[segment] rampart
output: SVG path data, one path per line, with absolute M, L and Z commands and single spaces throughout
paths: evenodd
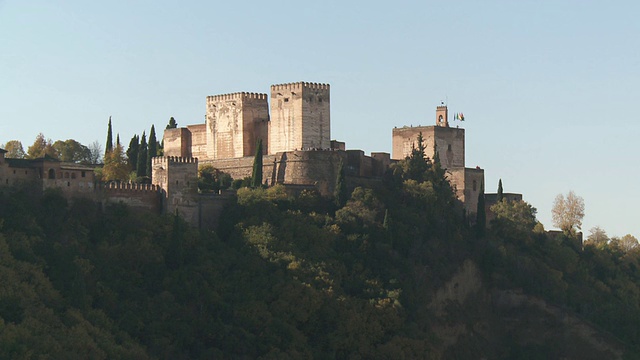
M 149 184 L 127 183 L 122 183 L 113 182 L 109 183 L 99 183 L 95 185 L 96 199 L 103 204 L 112 203 L 123 203 L 130 207 L 137 209 L 150 211 L 156 213 L 161 213 L 161 197 L 162 189 L 158 186 Z

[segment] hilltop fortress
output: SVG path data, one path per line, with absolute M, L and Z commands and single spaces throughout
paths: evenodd
M 210 96 L 206 98 L 206 123 L 164 130 L 164 156 L 152 159 L 152 185 L 120 183 L 100 184 L 96 181 L 91 167 L 46 158 L 31 160 L 4 158 L 5 151 L 0 148 L 0 185 L 11 185 L 21 182 L 34 182 L 40 189 L 59 188 L 67 197 L 80 196 L 90 197 L 101 203 L 122 202 L 134 207 L 162 213 L 178 213 L 194 226 L 205 228 L 214 227 L 225 201 L 233 194 L 204 194 L 197 191 L 197 173 L 199 164 L 209 164 L 239 180 L 251 175 L 258 140 L 262 140 L 263 162 L 263 178 L 266 185 L 282 184 L 291 191 L 314 190 L 325 196 L 332 196 L 340 164 L 344 165 L 347 181 L 351 187 L 378 184 L 391 164 L 408 156 L 415 145 L 419 134 L 423 136 L 427 156 L 433 159 L 437 150 L 442 165 L 468 215 L 476 214 L 478 197 L 484 186 L 484 172 L 481 168 L 465 168 L 465 129 L 449 127 L 447 106 L 437 106 L 435 125 L 394 128 L 392 155 L 385 152 L 372 152 L 369 157 L 361 150 L 347 150 L 344 142 L 330 139 L 330 86 L 325 84 L 299 82 L 271 86 L 270 94 L 245 92 Z

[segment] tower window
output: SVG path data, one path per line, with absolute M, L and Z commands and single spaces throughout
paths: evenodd
M 288 102 L 289 100 L 289 98 L 284 98 L 284 102 Z
M 477 189 L 477 184 L 476 180 L 473 180 L 473 191 L 476 191 Z
M 448 149 L 446 150 L 451 151 L 452 149 L 452 148 L 451 144 L 448 144 Z

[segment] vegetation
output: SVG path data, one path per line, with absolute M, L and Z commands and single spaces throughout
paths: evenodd
M 575 234 L 576 230 L 580 230 L 581 228 L 585 208 L 583 199 L 575 194 L 573 191 L 570 191 L 565 198 L 563 194 L 558 194 L 554 201 L 554 204 L 552 210 L 552 218 L 553 224 L 568 234 Z
M 217 232 L 196 231 L 175 215 L 162 216 L 136 211 L 121 205 L 100 206 L 84 199 L 67 200 L 55 190 L 39 195 L 29 189 L 13 188 L 0 192 L 0 306 L 0 358 L 118 358 L 225 359 L 340 358 L 393 359 L 489 358 L 493 359 L 616 358 L 617 348 L 629 359 L 640 357 L 640 250 L 634 237 L 605 240 L 601 235 L 579 247 L 569 233 L 558 237 L 547 236 L 538 225 L 535 208 L 523 201 L 498 203 L 490 209 L 496 216 L 481 239 L 464 217 L 437 161 L 426 158 L 420 142 L 410 157 L 393 166 L 378 188 L 349 188 L 343 204 L 306 190 L 293 198 L 282 186 L 239 188 L 236 200 L 223 211 Z M 202 184 L 221 185 L 224 174 L 203 166 L 200 170 Z M 576 330 L 585 328 L 597 332 L 597 346 Z M 581 321 L 575 328 L 570 325 L 572 318 Z
M 256 143 L 256 148 L 252 172 L 251 183 L 251 187 L 254 188 L 262 186 L 263 174 L 263 152 L 262 139 L 258 139 Z

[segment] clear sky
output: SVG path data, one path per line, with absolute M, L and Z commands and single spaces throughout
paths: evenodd
M 331 84 L 331 138 L 347 142 L 347 148 L 391 152 L 391 133 L 393 126 L 434 124 L 436 105 L 446 100 L 450 112 L 465 112 L 467 167 L 484 167 L 488 192 L 494 192 L 501 177 L 506 192 L 517 192 L 538 209 L 538 217 L 548 229 L 552 228 L 550 211 L 555 195 L 572 190 L 584 198 L 586 209 L 583 232 L 598 224 L 614 237 L 629 233 L 640 238 L 640 193 L 634 190 L 640 174 L 638 163 L 640 124 L 636 121 L 635 106 L 640 97 L 640 1 L 555 0 L 413 1 L 172 1 L 0 0 L 0 145 L 11 139 L 21 140 L 26 148 L 40 131 L 54 141 L 72 138 L 87 145 L 97 140 L 104 145 L 109 115 L 125 146 L 133 135 L 149 129 L 152 123 L 162 130 L 173 115 L 181 126 L 204 122 L 205 96 L 242 91 L 268 93 L 271 84 L 305 81 Z

